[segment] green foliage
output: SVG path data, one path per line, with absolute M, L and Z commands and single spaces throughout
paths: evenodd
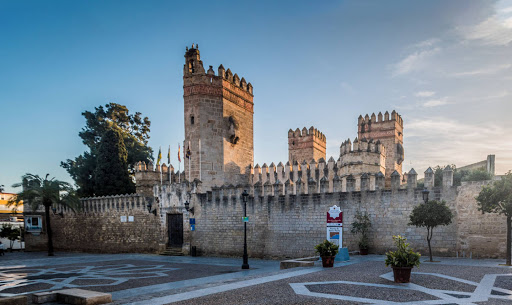
M 80 209 L 78 196 L 73 188 L 69 183 L 58 180 L 54 178 L 48 179 L 49 174 L 48 173 L 44 179 L 36 175 L 27 173 L 22 178 L 22 182 L 13 185 L 14 188 L 23 187 L 21 192 L 17 193 L 8 203 L 7 206 L 15 205 L 19 205 L 22 200 L 24 204 L 29 204 L 33 211 L 37 210 L 41 205 L 45 207 L 46 231 L 48 239 L 48 255 L 53 257 L 53 250 L 52 235 L 49 211 L 51 206 L 61 205 L 74 210 Z
M 326 240 L 325 241 L 315 246 L 315 249 L 317 253 L 321 256 L 336 256 L 338 253 L 339 249 L 338 245 L 335 244 Z
M 512 238 L 511 234 L 512 226 L 511 222 L 512 212 L 512 174 L 510 170 L 506 175 L 502 176 L 501 180 L 494 181 L 493 183 L 484 187 L 476 198 L 478 206 L 478 209 L 484 213 L 498 213 L 506 216 L 507 233 L 506 256 L 506 265 L 512 265 Z
M 94 112 L 86 111 L 82 113 L 86 120 L 86 125 L 79 134 L 83 142 L 90 150 L 72 160 L 68 158 L 65 162 L 61 162 L 61 166 L 66 169 L 79 188 L 78 193 L 81 196 L 94 196 L 97 183 L 94 180 L 97 163 L 98 152 L 100 147 L 101 140 L 106 132 L 111 129 L 117 129 L 121 134 L 127 153 L 128 174 L 133 175 L 135 163 L 139 161 L 149 162 L 153 160 L 152 155 L 153 151 L 148 145 L 150 127 L 151 123 L 147 117 L 143 118 L 141 113 L 130 114 L 126 106 L 114 103 L 110 103 L 104 106 L 96 107 Z
M 444 201 L 431 200 L 426 203 L 419 204 L 415 207 L 410 215 L 410 220 L 409 225 L 413 225 L 417 227 L 427 227 L 427 241 L 429 249 L 429 255 L 430 261 L 433 261 L 432 255 L 431 242 L 433 234 L 433 229 L 438 226 L 448 225 L 452 222 L 453 214 L 449 208 Z
M 413 225 L 417 227 L 421 227 L 434 228 L 438 226 L 450 224 L 452 222 L 453 214 L 444 201 L 431 200 L 426 203 L 418 204 L 413 210 L 410 216 L 410 221 L 409 225 Z
M 407 239 L 399 235 L 392 237 L 397 247 L 397 251 L 388 251 L 386 254 L 386 258 L 385 262 L 386 266 L 399 267 L 419 267 L 421 254 L 417 252 L 415 252 L 410 248 L 409 243 L 406 243 Z
M 453 171 L 453 186 L 460 186 L 462 181 L 480 181 L 489 180 L 493 177 L 484 169 L 467 170 L 463 170 L 457 169 L 455 165 L 450 165 Z M 433 168 L 435 177 L 435 186 L 438 187 L 442 186 L 443 180 L 443 171 L 446 166 L 441 167 L 439 165 Z
M 501 180 L 495 181 L 491 185 L 484 186 L 482 190 L 476 198 L 479 210 L 485 213 L 498 213 L 510 217 L 512 216 L 512 174 L 510 171 L 505 175 L 503 176 Z
M 135 191 L 135 186 L 128 172 L 127 157 L 127 151 L 125 147 L 121 133 L 117 129 L 113 128 L 106 131 L 101 141 L 98 153 L 96 169 L 94 173 L 95 189 L 95 195 L 100 196 L 121 194 L 134 193 Z
M 356 234 L 361 234 L 361 238 L 359 242 L 359 248 L 362 249 L 368 249 L 369 247 L 369 241 L 368 234 L 369 230 L 371 227 L 371 221 L 368 214 L 366 212 L 362 213 L 359 211 L 357 211 L 355 216 L 355 220 L 352 224 L 351 233 Z
M 25 204 L 29 204 L 32 210 L 37 210 L 41 205 L 45 207 L 50 207 L 53 205 L 61 205 L 69 208 L 73 210 L 79 209 L 79 200 L 74 189 L 69 183 L 55 179 L 55 178 L 48 179 L 49 174 L 48 173 L 44 179 L 37 175 L 27 173 L 22 178 L 22 182 L 13 185 L 14 188 L 23 187 L 21 192 L 17 193 L 8 203 L 6 206 L 19 205 L 22 200 Z
M 475 169 L 477 170 L 472 170 L 467 173 L 468 174 L 462 177 L 462 181 L 482 181 L 491 180 L 492 178 L 491 174 L 484 169 Z
M 1 228 L 0 229 L 0 237 L 3 238 L 7 238 L 10 242 L 10 247 L 8 247 L 12 250 L 15 241 L 17 240 L 21 240 L 21 232 L 20 228 L 12 226 L 13 225 L 3 224 Z

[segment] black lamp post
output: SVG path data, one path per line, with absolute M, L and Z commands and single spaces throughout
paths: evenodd
M 426 204 L 428 201 L 429 192 L 428 189 L 425 188 L 422 192 L 423 199 Z
M 247 248 L 247 231 L 246 227 L 247 223 L 245 219 L 247 216 L 247 199 L 249 195 L 246 190 L 242 193 L 242 197 L 244 204 L 244 247 L 243 260 L 242 269 L 249 269 L 248 259 Z

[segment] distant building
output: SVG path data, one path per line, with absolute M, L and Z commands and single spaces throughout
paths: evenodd
M 12 206 L 11 207 L 7 207 L 8 202 L 16 195 L 12 193 L 0 193 L 0 221 L 23 221 L 23 203 L 16 207 Z M 15 211 L 12 210 L 15 209 Z

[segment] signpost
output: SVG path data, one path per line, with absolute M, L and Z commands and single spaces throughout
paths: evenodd
M 326 226 L 327 240 L 337 245 L 341 248 L 342 246 L 342 242 L 343 220 L 343 213 L 340 208 L 335 205 L 331 207 L 327 213 Z

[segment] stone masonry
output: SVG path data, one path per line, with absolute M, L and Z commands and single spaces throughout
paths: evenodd
M 304 127 L 301 132 L 298 128 L 294 131 L 290 129 L 288 132 L 288 140 L 289 162 L 293 163 L 296 161 L 300 163 L 304 161 L 310 162 L 312 160 L 318 162 L 320 158 L 326 159 L 326 138 L 324 134 L 312 126 L 309 130 Z

